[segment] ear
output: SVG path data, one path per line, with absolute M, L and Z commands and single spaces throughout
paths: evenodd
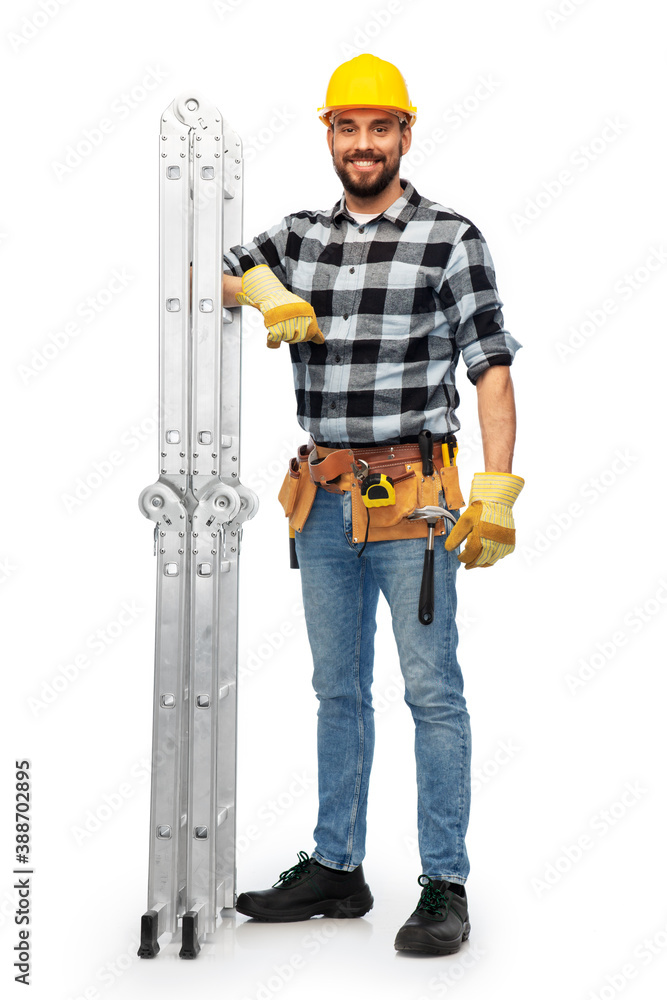
M 333 131 L 330 126 L 327 130 L 327 141 L 330 153 L 333 157 Z
M 401 138 L 401 149 L 402 155 L 405 155 L 411 147 L 412 135 L 411 127 L 407 126 L 403 132 Z

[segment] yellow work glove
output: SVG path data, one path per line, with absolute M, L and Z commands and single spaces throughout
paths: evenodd
M 244 273 L 242 281 L 242 292 L 236 294 L 236 301 L 241 305 L 250 305 L 259 309 L 263 314 L 265 325 L 268 329 L 267 346 L 276 349 L 282 341 L 293 343 L 310 339 L 319 344 L 324 343 L 324 337 L 318 327 L 313 307 L 303 299 L 288 291 L 267 265 L 257 265 Z
M 450 532 L 445 541 L 445 548 L 450 552 L 467 539 L 466 546 L 458 558 L 467 569 L 490 566 L 513 551 L 515 546 L 515 530 L 512 507 L 524 485 L 524 479 L 508 473 L 476 473 L 473 478 L 468 506 Z

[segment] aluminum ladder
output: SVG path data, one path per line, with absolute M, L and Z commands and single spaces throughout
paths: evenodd
M 160 951 L 159 937 L 182 930 L 180 958 L 196 958 L 204 936 L 214 932 L 220 921 L 220 910 L 234 907 L 236 899 L 236 763 L 238 568 L 243 524 L 257 512 L 257 495 L 240 484 L 240 438 L 241 311 L 222 308 L 223 248 L 242 243 L 243 162 L 241 141 L 212 104 L 194 90 L 176 97 L 161 117 L 159 148 L 160 234 L 159 323 L 159 479 L 140 493 L 139 508 L 154 524 L 157 584 L 148 892 L 147 910 L 141 920 L 140 958 L 154 957 Z

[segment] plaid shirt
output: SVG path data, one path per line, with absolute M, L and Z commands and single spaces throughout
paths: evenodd
M 299 425 L 320 444 L 332 447 L 413 442 L 421 429 L 430 429 L 436 441 L 461 428 L 454 411 L 460 402 L 453 375 L 460 354 L 473 384 L 490 365 L 510 365 L 520 344 L 505 330 L 492 259 L 482 234 L 469 219 L 419 195 L 411 183 L 401 179 L 402 195 L 379 216 L 361 226 L 347 213 L 344 196 L 330 212 L 303 211 L 286 216 L 282 222 L 242 246 L 232 247 L 224 256 L 225 272 L 240 276 L 253 266 L 266 263 L 287 289 L 311 303 L 326 341 L 322 346 L 308 342 L 290 345 Z

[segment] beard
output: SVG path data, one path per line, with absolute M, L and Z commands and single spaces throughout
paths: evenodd
M 389 157 L 357 153 L 346 156 L 344 161 L 338 161 L 335 152 L 335 143 L 332 159 L 335 172 L 343 184 L 344 190 L 358 198 L 374 198 L 383 192 L 393 180 L 399 171 L 402 156 L 399 145 L 397 152 Z M 374 160 L 382 162 L 379 172 L 367 175 L 356 172 L 350 161 L 355 160 Z

